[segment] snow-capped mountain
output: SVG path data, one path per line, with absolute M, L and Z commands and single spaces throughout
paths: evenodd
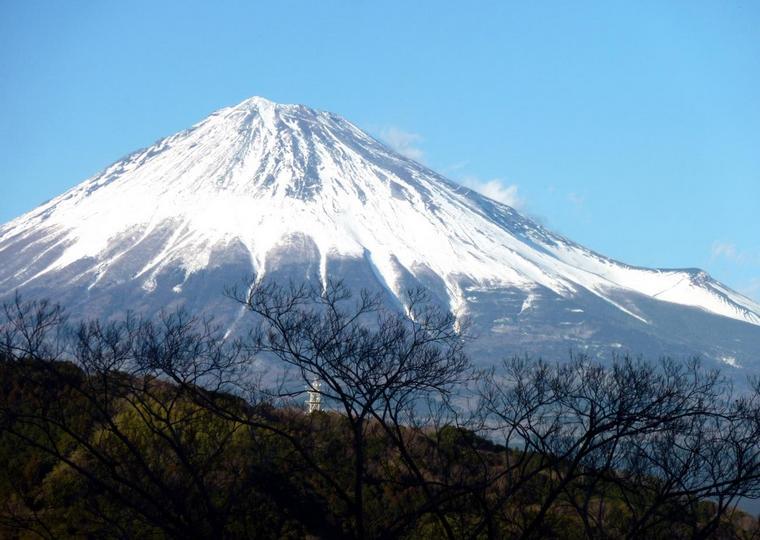
M 280 105 L 257 97 L 218 111 L 190 128 L 125 157 L 57 198 L 0 227 L 0 298 L 19 290 L 26 296 L 49 296 L 66 304 L 74 315 L 114 317 L 128 308 L 150 314 L 182 304 L 214 314 L 217 321 L 234 329 L 240 314 L 238 307 L 222 295 L 223 288 L 247 276 L 320 280 L 343 278 L 350 286 L 383 290 L 391 302 L 403 306 L 408 288 L 423 285 L 443 305 L 472 322 L 473 354 L 486 361 L 512 352 L 565 356 L 570 348 L 604 356 L 617 349 L 658 356 L 697 354 L 736 368 L 760 369 L 760 306 L 695 269 L 664 270 L 633 267 L 607 258 L 547 230 L 512 209 L 461 186 L 396 153 L 339 116 L 298 105 Z

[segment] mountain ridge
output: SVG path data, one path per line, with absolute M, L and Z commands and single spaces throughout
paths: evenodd
M 509 207 L 462 186 L 396 152 L 340 116 L 299 105 L 280 105 L 256 96 L 217 111 L 190 127 L 130 154 L 40 207 L 0 226 L 0 297 L 17 290 L 69 298 L 79 310 L 107 316 L 118 308 L 135 307 L 152 314 L 160 307 L 187 303 L 219 313 L 225 322 L 237 317 L 210 297 L 210 287 L 220 293 L 223 283 L 250 274 L 326 281 L 329 274 L 382 289 L 403 306 L 405 287 L 423 285 L 451 312 L 477 319 L 487 312 L 481 328 L 493 340 L 507 317 L 510 336 L 530 334 L 517 340 L 526 345 L 583 343 L 582 335 L 598 342 L 596 350 L 615 342 L 634 349 L 640 344 L 613 338 L 623 327 L 658 343 L 678 343 L 678 353 L 703 348 L 680 343 L 679 336 L 660 335 L 663 313 L 677 309 L 702 310 L 708 317 L 688 316 L 694 327 L 716 325 L 705 321 L 721 316 L 751 329 L 735 330 L 707 355 L 726 364 L 747 364 L 760 349 L 760 306 L 697 269 L 649 269 L 618 262 L 551 231 Z M 612 309 L 614 324 L 586 312 L 605 313 L 604 303 Z M 540 323 L 529 321 L 532 309 L 543 313 Z M 671 348 L 652 345 L 641 349 L 669 352 Z M 558 329 L 554 340 L 543 325 Z M 559 316 L 586 313 L 586 319 Z M 561 325 L 575 328 L 569 335 Z

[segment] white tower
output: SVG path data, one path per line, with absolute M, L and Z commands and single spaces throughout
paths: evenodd
M 317 411 L 321 411 L 321 395 L 320 391 L 321 387 L 321 383 L 318 378 L 314 378 L 311 385 L 307 386 L 307 395 L 308 397 L 306 401 L 307 409 L 309 413 Z

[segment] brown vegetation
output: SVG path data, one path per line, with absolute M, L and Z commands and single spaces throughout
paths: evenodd
M 122 322 L 67 325 L 60 307 L 44 302 L 7 304 L 0 352 L 0 464 L 0 533 L 3 537 L 194 538 L 543 538 L 758 538 L 757 520 L 735 509 L 739 499 L 760 497 L 760 388 L 737 396 L 719 374 L 703 369 L 697 361 L 650 363 L 623 357 L 604 367 L 579 356 L 561 365 L 515 358 L 492 372 L 474 371 L 463 352 L 463 340 L 449 316 L 429 306 L 421 293 L 409 293 L 407 317 L 384 309 L 378 298 L 363 294 L 356 299 L 338 283 L 323 291 L 300 286 L 261 285 L 243 293 L 230 292 L 249 312 L 251 332 L 243 340 L 226 340 L 211 324 L 177 313 L 153 322 L 127 316 Z M 327 411 L 307 415 L 301 407 L 304 391 L 317 378 Z M 276 368 L 274 372 L 256 371 L 262 365 Z

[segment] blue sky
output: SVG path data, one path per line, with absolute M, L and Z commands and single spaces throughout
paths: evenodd
M 702 267 L 737 290 L 760 300 L 760 2 L 448 2 L 305 1 L 239 2 L 56 2 L 0 1 L 0 222 L 7 221 L 67 189 L 128 152 L 188 126 L 215 110 L 253 95 L 335 111 L 447 176 L 511 202 L 549 227 L 593 249 L 632 264 L 656 267 Z

